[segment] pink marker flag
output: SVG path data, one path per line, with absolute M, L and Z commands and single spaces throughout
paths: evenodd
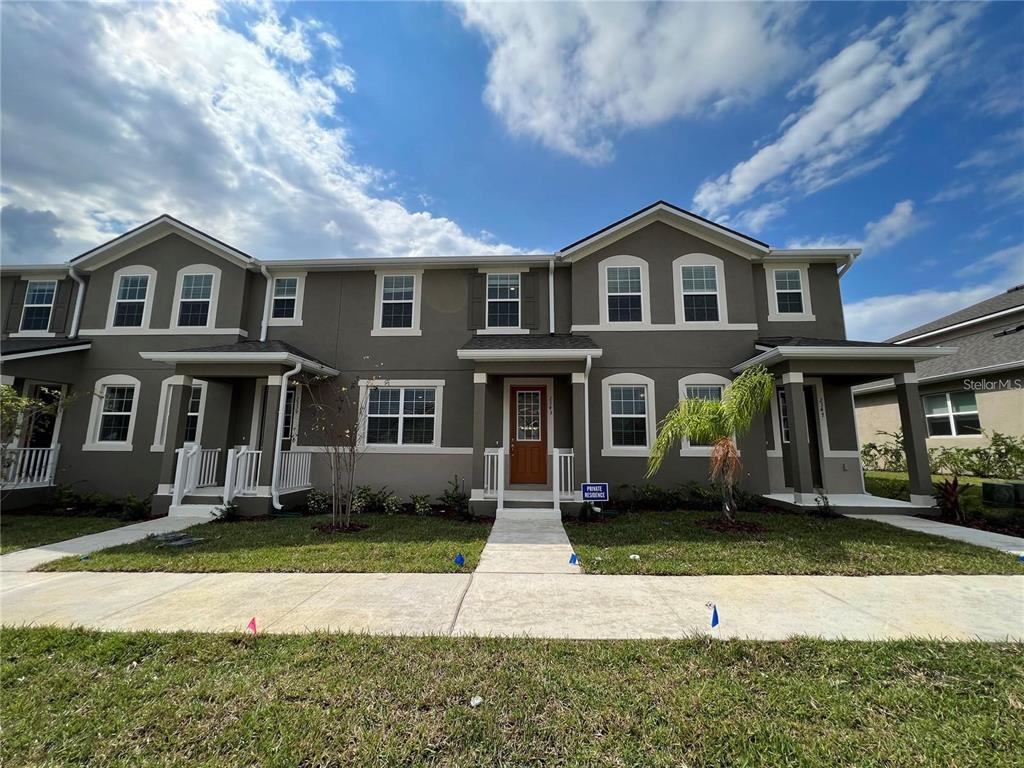
M 246 629 L 254 635 L 258 634 L 257 633 L 256 620 L 254 616 L 248 624 Z

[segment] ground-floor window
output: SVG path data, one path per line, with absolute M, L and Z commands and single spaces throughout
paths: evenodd
M 953 436 L 973 436 L 983 434 L 975 394 L 971 392 L 955 392 L 923 396 L 923 402 L 928 432 L 930 437 Z
M 88 439 L 83 448 L 87 450 L 131 450 L 140 390 L 140 381 L 133 377 L 121 374 L 117 374 L 102 378 L 96 382 L 92 399 Z
M 619 455 L 623 456 L 646 455 L 655 433 L 654 381 L 647 377 L 631 373 L 620 373 L 605 378 L 602 383 L 603 393 L 604 455 Z
M 725 387 L 729 384 L 729 380 L 719 375 L 706 373 L 688 375 L 679 381 L 679 393 L 680 399 L 696 399 L 721 401 Z M 702 449 L 699 453 L 705 456 L 712 444 L 693 441 L 684 438 L 682 446 L 683 453 L 692 448 Z
M 369 389 L 367 398 L 366 441 L 367 445 L 432 445 L 437 443 L 438 387 L 429 386 L 377 386 Z

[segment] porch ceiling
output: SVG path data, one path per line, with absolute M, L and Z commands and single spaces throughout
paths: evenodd
M 271 341 L 246 341 L 232 344 L 167 352 L 139 352 L 141 358 L 166 363 L 179 368 L 183 365 L 193 366 L 215 366 L 238 371 L 237 375 L 263 375 L 262 370 L 269 365 L 290 366 L 301 365 L 303 371 L 318 375 L 337 376 L 339 371 L 285 342 L 275 340 Z

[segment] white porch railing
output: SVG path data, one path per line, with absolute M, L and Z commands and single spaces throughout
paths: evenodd
M 553 449 L 552 460 L 552 487 L 554 508 L 558 510 L 560 500 L 573 499 L 574 489 L 574 454 L 572 449 Z
M 221 452 L 221 448 L 206 449 L 200 448 L 198 455 L 198 459 L 195 464 L 195 483 L 191 489 L 203 487 L 209 487 L 218 485 L 217 478 L 217 473 L 219 458 Z
M 281 457 L 277 487 L 279 492 L 299 490 L 311 487 L 310 478 L 312 453 L 308 451 L 288 450 L 280 452 Z
M 484 497 L 489 498 L 498 498 L 498 510 L 503 508 L 505 484 L 505 452 L 503 447 L 485 448 L 484 463 Z
M 259 486 L 259 477 L 262 453 L 248 446 L 229 449 L 225 474 L 224 497 L 224 502 L 228 503 L 236 496 L 253 495 L 257 494 Z
M 3 486 L 9 489 L 31 487 L 45 487 L 53 484 L 60 445 L 56 445 L 48 448 L 28 448 L 22 447 L 10 448 L 5 451 L 3 471 L 0 477 Z
M 172 494 L 172 506 L 180 505 L 185 497 L 193 493 L 197 488 L 217 486 L 217 474 L 219 458 L 221 449 L 217 448 L 203 449 L 197 442 L 176 450 L 177 459 Z

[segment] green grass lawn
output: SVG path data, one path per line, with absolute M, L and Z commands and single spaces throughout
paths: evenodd
M 126 525 L 131 523 L 110 517 L 39 515 L 5 513 L 0 518 L 0 554 L 61 541 Z
M 685 765 L 804 766 L 1017 766 L 1024 751 L 1024 656 L 1019 645 L 923 642 L 864 643 L 799 640 L 776 643 L 737 641 L 551 641 L 508 639 L 403 638 L 333 635 L 244 637 L 185 634 L 122 634 L 50 629 L 3 630 L 0 764 L 7 766 L 329 766 L 681 766 Z M 484 700 L 477 708 L 468 704 L 474 695 Z
M 76 557 L 62 559 L 42 566 L 39 570 L 148 571 L 194 572 L 443 572 L 470 571 L 475 567 L 491 527 L 483 522 L 465 522 L 436 517 L 357 515 L 353 521 L 370 526 L 359 533 L 321 533 L 313 527 L 330 521 L 330 516 L 285 518 L 227 523 L 208 523 L 187 529 L 188 534 L 205 539 L 200 543 L 182 548 L 162 546 L 152 539 L 99 551 L 84 561 Z M 461 551 L 466 561 L 462 569 L 455 565 L 453 559 Z
M 720 519 L 716 512 L 677 511 L 624 514 L 605 522 L 567 525 L 566 530 L 586 572 L 605 574 L 701 575 L 708 574 L 823 574 L 856 575 L 958 573 L 1024 574 L 1024 564 L 1001 552 L 904 530 L 878 522 L 804 513 L 763 512 L 738 514 L 739 521 L 758 523 L 767 530 L 759 533 L 718 532 L 702 527 L 701 523 Z M 630 560 L 629 554 L 639 554 L 639 561 Z

